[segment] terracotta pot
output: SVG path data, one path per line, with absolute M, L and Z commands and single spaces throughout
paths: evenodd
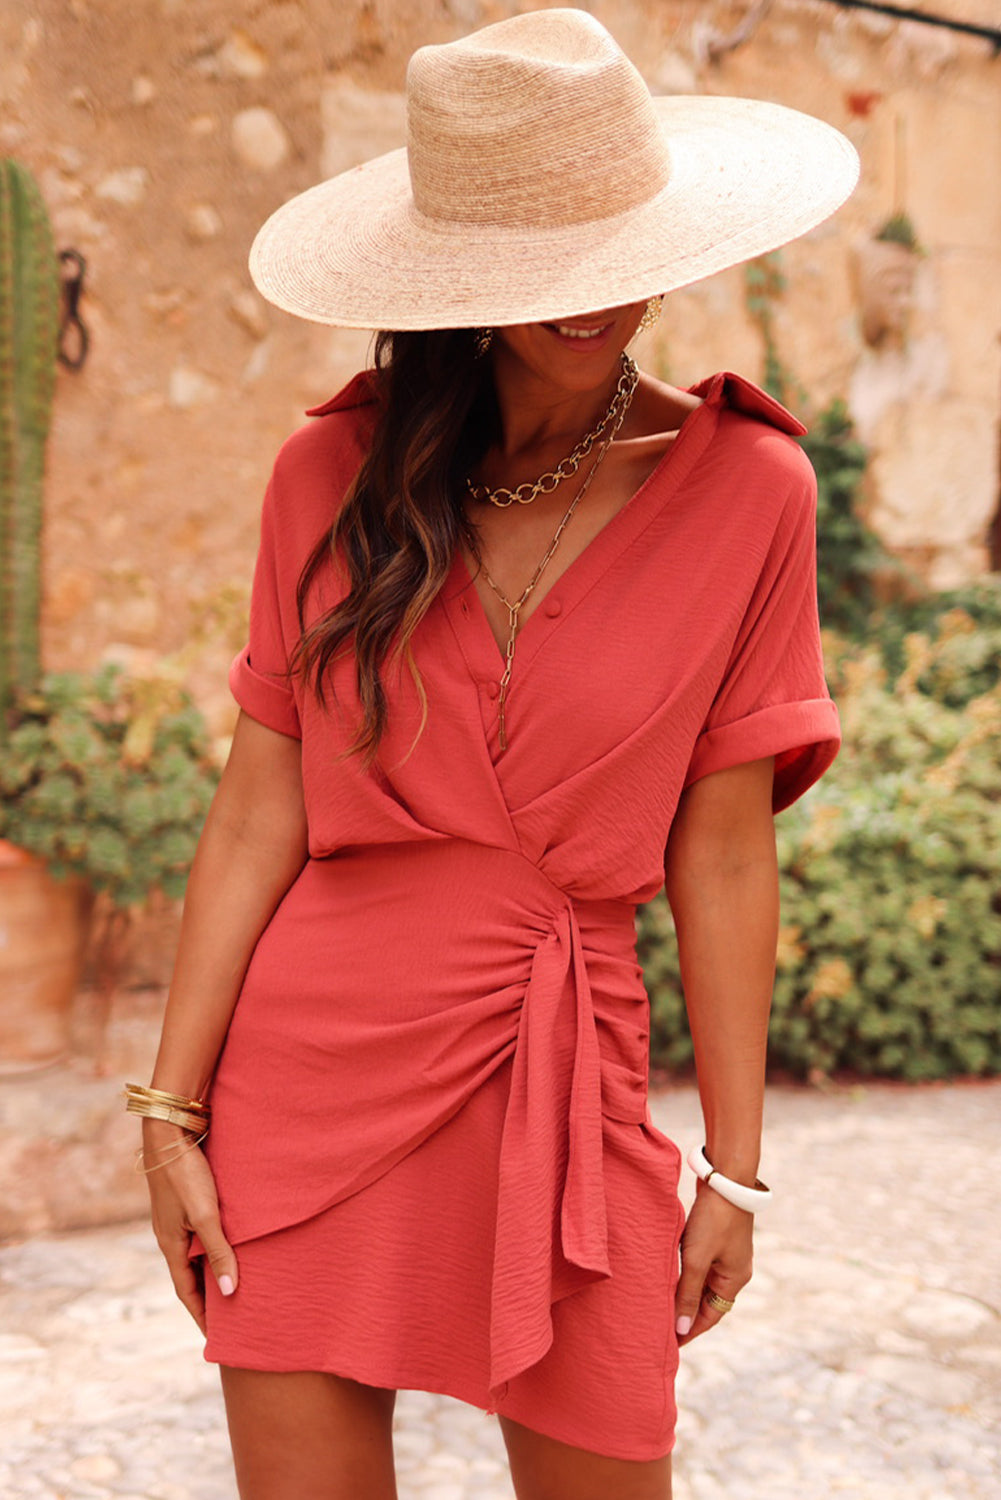
M 69 1052 L 71 1011 L 82 968 L 92 901 L 90 889 L 80 880 L 55 880 L 43 862 L 0 840 L 0 1076 L 52 1065 Z

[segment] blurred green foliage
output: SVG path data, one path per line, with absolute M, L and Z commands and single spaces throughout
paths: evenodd
M 895 243 L 917 254 L 923 253 L 912 221 L 906 212 L 896 210 L 885 222 L 873 237 L 877 241 Z
M 898 568 L 875 533 L 858 517 L 857 498 L 867 464 L 867 449 L 857 440 L 845 403 L 837 399 L 821 412 L 801 443 L 817 474 L 817 555 L 818 593 L 823 605 L 823 619 L 828 626 L 851 635 L 864 631 L 877 604 L 880 579 Z
M 822 782 L 776 820 L 783 910 L 770 1038 L 771 1062 L 804 1078 L 846 1070 L 913 1081 L 1001 1071 L 1001 687 L 1001 588 L 987 582 L 970 593 L 981 606 L 980 620 L 955 604 L 929 618 L 927 630 L 902 632 L 888 652 L 886 642 L 858 643 L 830 634 L 825 639 L 828 673 L 842 716 L 844 743 L 840 757 Z M 679 1068 L 692 1060 L 667 901 L 662 896 L 640 913 L 640 953 L 652 1002 L 652 1056 L 655 1064 Z
M 171 898 L 180 897 L 218 775 L 211 758 L 203 719 L 179 684 L 168 675 L 145 679 L 128 679 L 110 666 L 92 676 L 70 673 L 46 676 L 38 689 L 15 700 L 0 761 L 0 837 L 42 858 L 57 877 L 76 875 L 124 909 L 142 903 L 155 888 Z

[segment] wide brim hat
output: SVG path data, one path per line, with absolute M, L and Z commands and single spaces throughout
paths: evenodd
M 309 189 L 278 208 L 258 233 L 249 259 L 253 280 L 266 299 L 301 318 L 337 326 L 397 330 L 489 326 L 558 319 L 633 303 L 684 286 L 783 245 L 821 223 L 850 195 L 858 176 L 857 152 L 840 132 L 814 117 L 769 102 L 718 96 L 652 97 L 640 75 L 600 23 L 580 9 L 553 9 L 514 16 L 449 44 L 422 47 L 412 57 L 407 72 L 407 144 Z

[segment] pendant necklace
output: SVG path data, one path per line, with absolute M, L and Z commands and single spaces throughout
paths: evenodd
M 536 568 L 529 582 L 517 600 L 511 601 L 502 591 L 485 566 L 481 565 L 485 580 L 508 611 L 509 634 L 504 653 L 505 666 L 499 683 L 498 712 L 499 749 L 503 753 L 508 747 L 506 728 L 506 704 L 513 666 L 516 641 L 520 626 L 520 613 L 532 594 L 557 549 L 563 533 L 590 486 L 613 440 L 620 429 L 632 399 L 639 373 L 631 379 L 624 399 L 617 404 L 609 430 L 600 445 L 591 466 L 558 526 L 547 551 Z

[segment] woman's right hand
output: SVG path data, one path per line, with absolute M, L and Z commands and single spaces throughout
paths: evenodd
M 181 1148 L 187 1139 L 177 1127 L 146 1119 L 143 1136 L 154 1233 L 169 1269 L 177 1295 L 205 1335 L 207 1331 L 203 1279 L 199 1263 L 190 1259 L 191 1238 L 197 1233 L 210 1268 L 224 1296 L 233 1294 L 239 1281 L 236 1255 L 223 1233 L 215 1184 L 209 1164 L 199 1147 L 183 1149 L 174 1161 L 170 1159 L 171 1148 Z

